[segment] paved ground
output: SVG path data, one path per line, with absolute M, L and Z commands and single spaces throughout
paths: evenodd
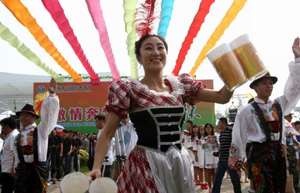
M 230 178 L 228 178 L 224 177 L 222 185 L 221 190 L 222 193 L 233 193 L 233 187 Z M 60 193 L 59 185 L 59 181 L 57 184 L 52 184 L 48 187 L 47 192 L 48 193 Z M 245 182 L 241 183 L 242 191 L 242 193 L 248 193 L 248 191 L 249 183 L 243 183 Z M 208 190 L 201 190 L 199 185 L 196 189 L 196 192 L 199 193 L 208 193 Z M 243 178 L 244 180 L 244 177 Z
M 224 177 L 223 180 L 220 193 L 231 193 L 235 192 L 233 190 L 233 186 L 231 182 L 230 178 L 228 178 Z M 242 184 L 241 182 L 241 185 L 242 193 L 248 193 L 248 188 L 250 185 L 249 181 L 248 183 L 243 182 Z M 196 193 L 208 193 L 208 190 L 201 190 L 199 186 L 196 189 Z M 244 177 L 243 178 L 244 180 Z

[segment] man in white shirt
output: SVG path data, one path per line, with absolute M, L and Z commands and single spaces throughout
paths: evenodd
M 45 97 L 42 103 L 41 109 L 40 111 L 41 121 L 38 126 L 34 123 L 39 117 L 31 104 L 27 104 L 15 115 L 19 116 L 20 122 L 22 126 L 22 130 L 16 138 L 14 151 L 15 157 L 15 161 L 17 165 L 15 169 L 15 193 L 43 193 L 47 191 L 47 176 L 46 165 L 48 142 L 48 136 L 55 127 L 57 123 L 59 108 L 59 98 L 55 95 L 56 89 L 56 81 L 52 78 L 48 87 L 50 94 Z
M 107 153 L 101 169 L 103 177 L 107 177 L 111 178 L 112 177 L 111 172 L 110 170 L 114 160 L 113 149 L 114 142 L 114 138 L 112 138 L 110 145 L 110 146 Z M 100 136 L 102 131 L 103 131 L 105 124 L 105 116 L 101 115 L 97 115 L 95 118 L 96 124 L 96 126 L 98 130 L 97 139 L 97 143 Z M 103 171 L 104 168 L 104 173 Z
M 297 150 L 300 146 L 300 145 L 296 138 L 296 136 L 299 136 L 300 134 L 296 131 L 291 123 L 292 119 L 292 113 L 287 114 L 289 115 L 285 115 L 285 118 L 287 122 L 285 123 L 286 135 L 287 141 L 286 139 L 287 153 L 288 151 L 287 157 L 289 164 L 288 163 L 289 169 L 289 173 L 293 175 L 293 185 L 295 192 L 300 192 L 299 177 L 299 170 L 296 156 L 296 152 L 294 146 L 294 145 L 298 147 Z
M 295 61 L 289 63 L 289 69 L 290 73 L 284 89 L 284 95 L 277 98 L 274 101 L 269 98 L 272 94 L 273 86 L 277 81 L 277 77 L 271 76 L 269 73 L 260 78 L 255 80 L 250 84 L 250 88 L 254 90 L 257 95 L 252 103 L 248 104 L 239 111 L 236 116 L 232 135 L 232 142 L 230 150 L 229 163 L 230 167 L 240 169 L 246 156 L 246 142 L 251 143 L 251 148 L 249 154 L 248 161 L 250 174 L 256 192 L 276 192 L 285 193 L 286 177 L 286 143 L 284 119 L 284 115 L 289 113 L 294 108 L 300 97 L 300 49 L 299 44 L 300 38 L 295 38 L 292 48 L 295 57 Z
M 2 150 L 1 170 L 2 174 L 2 193 L 12 193 L 14 189 L 14 183 L 15 177 L 14 179 L 15 174 L 14 167 L 14 160 L 15 160 L 13 151 L 15 138 L 19 133 L 17 129 L 16 128 L 17 124 L 15 119 L 11 117 L 7 118 L 5 118 L 0 121 L 0 124 L 2 128 L 2 132 L 6 135 L 5 143 Z

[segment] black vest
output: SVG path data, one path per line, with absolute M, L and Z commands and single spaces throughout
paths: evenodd
M 181 139 L 182 125 L 184 118 L 184 106 L 165 106 L 163 107 L 159 107 L 149 108 L 137 111 L 131 112 L 130 114 L 130 118 L 133 123 L 137 133 L 138 137 L 137 146 L 148 148 L 161 152 L 167 152 L 170 147 L 175 147 L 181 150 Z

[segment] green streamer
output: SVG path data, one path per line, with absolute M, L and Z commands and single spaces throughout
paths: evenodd
M 42 62 L 38 56 L 34 53 L 22 42 L 5 26 L 0 22 L 0 37 L 4 40 L 8 42 L 12 47 L 16 48 L 18 52 L 28 59 L 28 60 L 32 62 L 43 70 L 56 80 L 58 83 L 62 83 L 64 81 L 64 77 L 60 75 L 55 72 L 50 68 L 43 62 Z
M 128 55 L 130 59 L 131 73 L 131 77 L 134 78 L 138 78 L 138 66 L 135 54 L 135 42 L 137 37 L 136 34 L 135 27 L 136 29 L 135 19 L 136 7 L 138 0 L 124 0 L 123 7 L 124 11 L 124 15 L 125 29 L 127 33 L 127 40 L 126 40 Z

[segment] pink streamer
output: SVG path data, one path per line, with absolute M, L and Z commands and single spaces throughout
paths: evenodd
M 86 0 L 87 5 L 95 26 L 99 33 L 100 41 L 101 45 L 103 49 L 109 64 L 110 69 L 112 74 L 113 80 L 117 80 L 121 78 L 118 71 L 113 54 L 111 47 L 107 30 L 104 18 L 103 19 L 103 14 L 100 3 L 100 0 Z
M 56 23 L 58 27 L 73 49 L 75 53 L 87 71 L 91 78 L 91 82 L 92 84 L 96 84 L 100 83 L 100 79 L 93 69 L 85 55 L 74 33 L 72 28 L 71 27 L 69 22 L 64 13 L 64 11 L 60 4 L 58 0 L 42 0 L 43 3 L 45 7 L 51 15 L 51 16 Z

